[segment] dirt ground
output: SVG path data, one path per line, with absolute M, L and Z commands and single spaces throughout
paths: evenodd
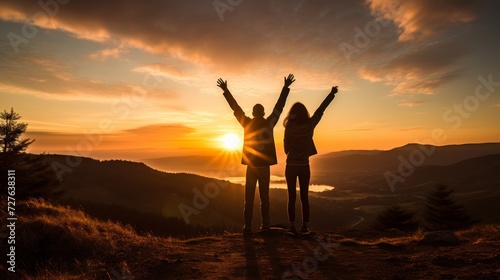
M 500 279 L 500 238 L 498 234 L 484 237 L 484 233 L 465 233 L 460 236 L 461 244 L 453 246 L 436 246 L 424 245 L 410 237 L 389 237 L 371 236 L 367 233 L 353 231 L 332 233 L 313 233 L 309 236 L 297 237 L 290 236 L 280 229 L 275 229 L 267 233 L 256 233 L 246 236 L 239 234 L 227 234 L 222 236 L 198 238 L 180 242 L 174 254 L 171 249 L 169 255 L 145 271 L 144 279 L 458 279 Z

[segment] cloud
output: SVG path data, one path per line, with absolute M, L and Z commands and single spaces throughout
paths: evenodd
M 365 2 L 374 16 L 379 20 L 392 21 L 398 29 L 396 41 L 392 41 L 386 34 L 373 39 L 369 49 L 364 55 L 365 61 L 359 68 L 358 73 L 361 78 L 373 82 L 381 82 L 392 87 L 392 95 L 435 94 L 439 87 L 452 81 L 459 77 L 462 70 L 459 61 L 468 54 L 467 45 L 467 36 L 458 36 L 452 31 L 461 24 L 468 23 L 479 17 L 481 1 L 449 0 L 436 1 L 430 0 L 417 1 L 395 0 L 366 0 Z M 386 32 L 391 30 L 386 27 Z
M 56 55 L 37 50 L 35 46 L 24 48 L 22 55 L 17 55 L 11 52 L 5 50 L 9 46 L 1 45 L 0 50 L 3 54 L 0 58 L 0 86 L 3 91 L 14 93 L 26 93 L 46 98 L 50 98 L 71 100 L 89 99 L 90 96 L 93 101 L 103 101 L 113 98 L 132 95 L 136 91 L 141 92 L 148 91 L 147 87 L 131 84 L 127 82 L 109 82 L 95 78 L 83 77 L 77 75 L 78 69 L 68 61 L 56 56 Z M 175 98 L 176 94 L 162 91 L 162 98 Z
M 183 136 L 191 133 L 195 131 L 195 129 L 181 124 L 155 124 L 153 125 L 144 126 L 125 130 L 120 133 L 130 136 L 134 135 L 139 137 L 151 135 L 163 135 L 167 137 L 171 137 L 173 138 Z
M 458 77 L 461 69 L 457 62 L 466 55 L 466 50 L 460 46 L 460 41 L 450 39 L 445 41 L 436 42 L 425 47 L 419 45 L 409 48 L 403 53 L 384 60 L 372 62 L 371 64 L 363 66 L 357 72 L 363 79 L 374 82 L 382 82 L 393 87 L 392 93 L 395 95 L 408 94 L 435 94 L 437 88 L 442 85 L 447 83 Z
M 75 69 L 64 61 L 49 54 L 42 54 L 36 51 L 28 48 L 22 55 L 17 55 L 10 52 L 5 52 L 0 59 L 0 84 L 4 90 L 15 92 L 19 92 L 30 93 L 35 95 L 55 98 L 78 99 L 85 95 L 104 97 L 113 97 L 118 96 L 124 92 L 129 92 L 133 89 L 130 85 L 116 84 L 110 84 L 91 79 L 79 78 L 74 76 Z
M 130 0 L 116 1 L 71 1 L 65 5 L 60 5 L 57 13 L 47 22 L 33 20 L 33 15 L 43 10 L 36 2 L 20 0 L 16 1 L 0 1 L 0 19 L 18 23 L 32 22 L 38 27 L 61 31 L 73 37 L 97 42 L 107 48 L 89 55 L 98 62 L 118 56 L 130 59 L 132 64 L 130 70 L 134 72 L 161 76 L 171 91 L 191 90 L 194 85 L 201 91 L 209 92 L 218 90 L 213 86 L 218 75 L 245 87 L 245 95 L 261 94 L 282 77 L 292 71 L 301 81 L 300 86 L 309 89 L 327 90 L 331 83 L 337 83 L 345 88 L 354 80 L 343 55 L 337 48 L 343 38 L 352 36 L 351 29 L 336 27 L 361 25 L 369 14 L 365 6 L 341 0 L 292 1 L 244 1 L 232 11 L 224 13 L 224 21 L 220 21 L 218 14 L 211 1 L 166 1 L 156 0 L 140 2 Z M 20 46 L 23 56 L 26 48 L 34 47 L 35 39 Z M 112 73 L 95 82 L 116 85 L 116 78 L 111 83 L 106 80 Z M 28 87 L 17 82 L 12 91 Z M 28 93 L 41 94 L 35 84 Z M 64 86 L 71 90 L 82 88 L 84 84 L 74 86 Z M 20 26 L 11 30 L 22 36 Z M 117 87 L 114 92 L 131 91 Z M 77 95 L 82 96 L 87 92 L 78 91 Z M 49 32 L 39 31 L 40 37 Z M 91 63 L 85 63 L 85 67 L 92 67 Z M 122 82 L 127 85 L 131 78 Z M 98 96 L 111 95 L 103 93 Z
M 425 103 L 422 101 L 418 101 L 416 102 L 410 102 L 402 103 L 398 104 L 398 106 L 405 107 L 414 107 L 419 106 Z
M 163 63 L 155 63 L 137 67 L 132 70 L 139 73 L 147 73 L 156 76 L 161 76 L 169 78 L 174 80 L 181 81 L 194 78 L 200 70 L 194 65 L 184 61 L 175 60 Z
M 471 22 L 479 16 L 479 9 L 482 1 L 458 0 L 420 0 L 416 1 L 404 0 L 365 0 L 374 15 L 378 16 L 379 19 L 391 20 L 399 29 L 399 41 L 417 40 L 422 39 L 439 34 L 448 28 L 463 23 Z
M 85 138 L 84 134 L 70 133 L 60 133 L 45 131 L 29 131 L 25 134 L 27 138 L 36 139 L 32 146 L 36 148 L 39 147 L 56 147 L 60 148 L 62 146 L 73 144 L 77 143 Z
M 221 21 L 211 1 L 194 2 L 188 1 L 169 1 L 155 0 L 144 3 L 130 0 L 118 1 L 71 1 L 65 5 L 60 5 L 58 12 L 48 22 L 34 21 L 36 25 L 44 28 L 63 30 L 79 38 L 101 42 L 113 42 L 123 47 L 139 48 L 166 57 L 175 57 L 195 64 L 212 65 L 233 71 L 243 71 L 252 65 L 268 64 L 277 67 L 287 67 L 286 62 L 292 59 L 304 67 L 320 66 L 332 70 L 336 61 L 340 62 L 344 59 L 336 50 L 341 38 L 351 31 L 331 26 L 341 26 L 350 22 L 362 22 L 366 11 L 357 4 L 343 1 L 331 1 L 321 0 L 312 2 L 296 1 L 292 3 L 288 1 L 244 1 L 231 12 L 225 12 L 225 21 Z M 34 1 L 21 0 L 0 3 L 0 19 L 22 22 L 32 20 L 34 14 L 43 10 Z
M 195 129 L 185 125 L 172 123 L 173 124 L 158 124 L 117 131 L 111 133 L 101 134 L 89 132 L 75 133 L 58 133 L 47 131 L 28 131 L 25 137 L 36 140 L 29 148 L 28 152 L 33 153 L 48 153 L 72 155 L 106 159 L 114 158 L 127 159 L 139 159 L 157 157 L 175 154 L 185 149 L 196 149 L 206 152 L 207 145 L 199 140 Z
M 93 53 L 89 55 L 89 58 L 93 60 L 100 61 L 105 61 L 109 59 L 110 58 L 116 58 L 121 57 L 119 56 L 123 53 L 129 52 L 126 50 L 118 48 L 107 48 L 109 49 L 104 49 Z
M 179 124 L 156 124 L 123 130 L 105 134 L 85 132 L 79 133 L 58 133 L 46 131 L 27 131 L 26 137 L 36 140 L 33 146 L 36 150 L 48 149 L 47 152 L 56 147 L 59 148 L 63 147 L 74 148 L 84 142 L 86 146 L 91 145 L 91 150 L 124 149 L 132 147 L 137 148 L 154 148 L 163 147 L 168 144 L 173 146 L 182 144 L 183 139 L 196 131 L 195 129 L 185 125 Z
M 171 1 L 153 0 L 149 1 L 117 0 L 103 1 L 91 0 L 87 1 L 72 1 L 59 7 L 58 13 L 45 22 L 35 21 L 35 25 L 50 29 L 63 30 L 78 38 L 119 46 L 119 50 L 136 48 L 152 53 L 159 57 L 159 61 L 134 67 L 135 72 L 150 73 L 155 71 L 184 84 L 189 77 L 204 77 L 218 72 L 222 75 L 255 76 L 261 79 L 260 84 L 267 84 L 267 78 L 294 72 L 299 79 L 302 74 L 308 88 L 318 89 L 334 80 L 348 85 L 353 79 L 351 74 L 357 72 L 366 80 L 383 82 L 394 87 L 394 94 L 415 93 L 433 94 L 438 86 L 453 80 L 457 75 L 455 63 L 463 54 L 452 50 L 459 46 L 451 46 L 450 53 L 442 52 L 443 57 L 436 60 L 425 58 L 423 54 L 432 55 L 436 50 L 436 42 L 420 41 L 434 35 L 441 34 L 458 23 L 468 23 L 478 16 L 478 5 L 476 1 L 456 0 L 441 0 L 403 1 L 395 8 L 390 7 L 399 0 L 367 0 L 363 3 L 339 0 L 243 1 L 233 9 L 224 13 L 224 21 L 221 20 L 211 1 Z M 384 27 L 380 34 L 363 53 L 363 60 L 348 64 L 339 46 L 343 42 L 352 42 L 355 35 L 354 27 L 364 28 L 375 17 L 394 22 L 400 33 L 392 26 Z M 33 15 L 42 10 L 36 1 L 19 0 L 0 2 L 0 19 L 19 22 L 32 21 Z M 116 49 L 106 49 L 91 55 L 97 59 L 104 59 L 124 54 Z M 410 39 L 418 43 L 415 47 L 407 45 Z M 204 88 L 214 85 L 198 82 Z

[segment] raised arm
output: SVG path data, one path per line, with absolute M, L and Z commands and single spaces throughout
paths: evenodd
M 268 118 L 270 122 L 271 127 L 274 127 L 278 121 L 284 107 L 290 90 L 289 87 L 295 80 L 293 74 L 289 74 L 288 77 L 284 77 L 284 85 L 281 92 L 277 102 L 274 107 L 272 112 Z
M 239 122 L 243 125 L 243 123 L 246 117 L 244 112 L 240 106 L 238 104 L 228 89 L 227 85 L 227 81 L 222 80 L 224 79 L 219 78 L 217 81 L 217 86 L 221 88 L 224 92 L 223 91 L 223 95 L 231 108 L 233 111 L 235 116 Z
M 311 118 L 311 120 L 313 124 L 313 127 L 317 125 L 321 119 L 324 112 L 329 105 L 335 97 L 335 95 L 338 91 L 338 86 L 333 86 L 335 87 L 332 87 L 331 91 L 324 100 L 315 112 Z

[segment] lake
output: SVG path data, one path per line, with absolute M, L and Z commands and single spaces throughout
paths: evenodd
M 281 189 L 287 189 L 286 181 L 285 177 L 279 176 L 271 175 L 271 179 L 270 188 Z M 334 188 L 333 186 L 317 184 L 310 184 L 309 189 L 310 191 L 317 192 L 321 192 L 327 190 L 333 190 Z M 245 177 L 225 177 L 224 180 L 227 180 L 233 183 L 245 185 Z M 296 189 L 300 189 L 297 181 Z

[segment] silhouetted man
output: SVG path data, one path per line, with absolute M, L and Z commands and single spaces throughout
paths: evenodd
M 274 141 L 273 130 L 282 112 L 289 93 L 289 87 L 295 80 L 293 74 L 289 74 L 284 80 L 284 85 L 277 102 L 271 114 L 266 119 L 264 108 L 261 104 L 254 105 L 252 114 L 254 118 L 247 117 L 230 92 L 227 87 L 227 82 L 219 78 L 217 84 L 224 92 L 223 94 L 233 111 L 236 118 L 244 129 L 244 142 L 242 156 L 242 164 L 247 165 L 245 189 L 245 197 L 244 214 L 245 224 L 243 230 L 244 233 L 250 233 L 251 229 L 252 217 L 256 185 L 258 181 L 261 204 L 261 210 L 262 220 L 261 231 L 269 230 L 270 223 L 269 204 L 270 166 L 277 163 L 276 151 Z

